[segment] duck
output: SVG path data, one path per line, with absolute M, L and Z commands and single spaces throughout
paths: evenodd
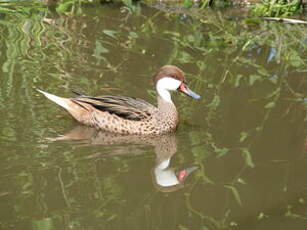
M 93 127 L 99 130 L 115 133 L 124 134 L 149 135 L 157 135 L 175 132 L 177 128 L 179 121 L 177 109 L 172 100 L 171 95 L 171 91 L 178 91 L 194 99 L 199 99 L 200 95 L 192 91 L 188 86 L 186 82 L 184 73 L 179 67 L 172 65 L 165 65 L 159 69 L 153 78 L 157 95 L 157 107 L 151 104 L 142 99 L 133 97 L 123 96 L 112 96 L 108 95 L 100 96 L 91 96 L 75 91 L 76 96 L 71 98 L 60 97 L 38 89 L 37 90 L 49 99 L 63 108 L 76 120 L 80 123 L 84 125 Z

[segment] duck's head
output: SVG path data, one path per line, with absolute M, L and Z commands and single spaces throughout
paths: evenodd
M 183 71 L 179 68 L 175 66 L 171 65 L 164 65 L 154 77 L 154 80 L 157 92 L 162 99 L 168 102 L 172 102 L 171 101 L 170 91 L 176 91 L 176 90 L 185 94 L 186 95 L 191 97 L 195 99 L 199 99 L 201 97 L 200 96 L 188 88 L 187 83 L 186 83 Z

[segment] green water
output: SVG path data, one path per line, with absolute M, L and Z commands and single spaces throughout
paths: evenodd
M 306 62 L 306 42 L 307 28 L 303 26 L 264 22 L 256 23 L 242 20 L 242 11 L 204 11 L 199 15 L 179 14 L 144 6 L 134 14 L 113 5 L 84 7 L 81 14 L 55 14 L 45 8 L 33 8 L 25 13 L 15 13 L 1 12 L 0 17 L 0 172 L 0 229 L 33 229 L 37 230 L 66 229 L 171 229 L 186 230 L 227 229 L 307 229 L 307 206 L 306 107 L 301 99 L 307 95 Z M 71 88 L 94 95 L 112 94 L 139 97 L 152 103 L 156 103 L 152 77 L 159 68 L 166 64 L 175 64 L 185 71 L 189 87 L 202 96 L 201 100 L 194 100 L 175 93 L 173 97 L 180 115 L 180 127 L 174 135 L 153 138 L 116 136 L 80 126 L 61 109 L 37 92 L 37 88 L 62 96 L 72 96 Z M 179 184 L 170 186 L 160 183 L 166 174 L 173 177 L 191 168 L 191 173 Z

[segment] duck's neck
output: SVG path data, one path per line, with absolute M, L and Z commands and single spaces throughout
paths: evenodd
M 160 112 L 161 112 L 163 116 L 166 116 L 163 118 L 170 117 L 178 119 L 177 118 L 177 111 L 175 106 L 171 99 L 169 100 L 171 101 L 167 101 L 164 99 L 163 99 L 159 94 L 157 98 L 158 104 L 158 108 Z
M 156 89 L 158 94 L 160 98 L 166 102 L 170 103 L 174 103 L 172 101 L 170 92 L 163 87 L 161 87 L 161 84 L 157 84 L 157 85 Z
M 175 106 L 171 99 L 168 101 L 163 98 L 159 95 L 157 97 L 158 106 L 159 110 L 162 110 L 166 108 Z

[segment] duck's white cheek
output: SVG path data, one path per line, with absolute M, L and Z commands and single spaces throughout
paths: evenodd
M 159 80 L 158 79 L 157 85 L 157 89 L 166 90 L 177 90 L 181 83 L 182 82 L 178 80 L 173 78 L 172 78 L 167 77 L 163 78 Z
M 159 95 L 162 99 L 168 102 L 172 102 L 170 92 L 168 91 L 173 91 L 178 89 L 181 83 L 182 82 L 173 78 L 170 78 L 166 77 L 159 80 L 158 81 L 156 85 L 156 88 Z

